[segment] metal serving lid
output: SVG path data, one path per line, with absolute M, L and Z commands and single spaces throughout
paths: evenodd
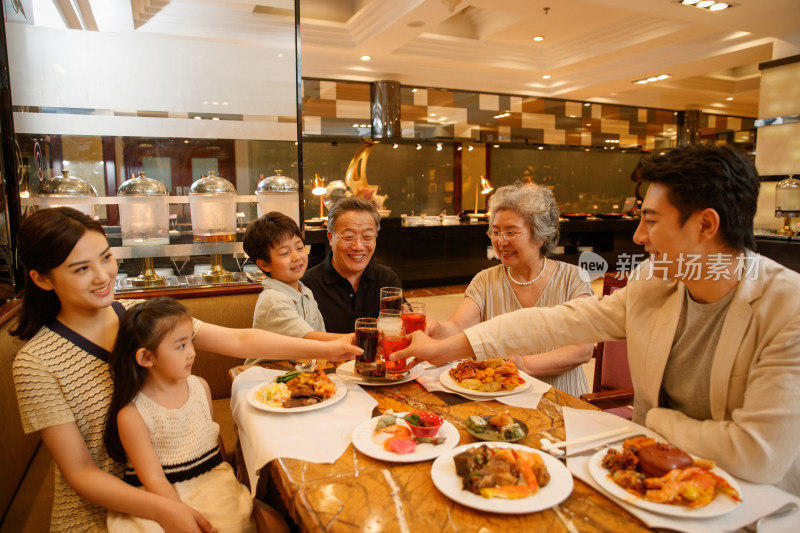
M 236 190 L 233 184 L 229 181 L 223 178 L 214 175 L 214 171 L 209 171 L 209 175 L 196 181 L 191 185 L 190 194 L 195 195 L 216 195 L 235 194 Z
M 256 193 L 289 192 L 295 192 L 299 189 L 297 181 L 282 175 L 282 170 L 276 170 L 276 175 L 262 179 L 258 184 L 256 188 Z
M 165 185 L 158 181 L 145 176 L 145 172 L 139 172 L 139 177 L 133 177 L 121 184 L 118 190 L 118 196 L 140 196 L 163 195 L 169 195 Z
M 97 193 L 93 186 L 84 180 L 80 178 L 68 175 L 69 170 L 62 170 L 63 175 L 43 180 L 41 183 L 37 194 L 42 195 L 65 196 L 88 197 L 96 197 Z

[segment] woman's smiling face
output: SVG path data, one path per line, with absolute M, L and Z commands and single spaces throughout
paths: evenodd
M 533 242 L 530 227 L 520 214 L 511 210 L 500 210 L 494 216 L 490 231 L 505 233 L 491 239 L 496 254 L 504 266 L 513 268 L 519 266 L 535 267 L 539 263 L 541 255 L 540 251 L 542 244 Z M 512 239 L 507 237 L 508 233 L 516 234 Z
M 44 275 L 31 270 L 32 280 L 44 290 L 54 290 L 63 308 L 101 309 L 112 304 L 114 297 L 114 287 L 118 266 L 104 234 L 89 230 L 79 239 L 64 262 Z

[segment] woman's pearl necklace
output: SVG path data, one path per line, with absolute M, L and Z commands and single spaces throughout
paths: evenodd
M 533 284 L 541 278 L 545 271 L 546 266 L 548 258 L 544 257 L 543 265 L 540 272 L 536 277 L 529 281 L 525 282 L 520 282 L 514 279 L 511 274 L 510 267 L 507 267 L 507 273 L 509 278 L 514 284 L 522 286 L 527 286 Z

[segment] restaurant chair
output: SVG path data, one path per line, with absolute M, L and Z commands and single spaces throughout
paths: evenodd
M 627 341 L 607 341 L 597 343 L 593 353 L 595 364 L 592 394 L 581 395 L 581 399 L 605 411 L 611 412 L 629 420 L 632 415 L 632 410 L 629 406 L 633 403 L 633 388 L 627 358 Z M 615 273 L 605 273 L 602 295 L 606 296 L 625 286 L 627 282 L 626 276 L 619 276 Z

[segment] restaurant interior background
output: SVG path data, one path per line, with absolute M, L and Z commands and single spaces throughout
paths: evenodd
M 625 199 L 635 195 L 630 175 L 642 154 L 688 142 L 736 143 L 757 159 L 758 63 L 797 52 L 798 35 L 785 20 L 798 10 L 796 3 L 780 0 L 771 13 L 752 16 L 752 6 L 738 5 L 726 13 L 691 12 L 676 2 L 647 0 L 635 8 L 601 0 L 584 0 L 573 5 L 509 1 L 500 9 L 483 0 L 355 1 L 301 0 L 199 2 L 190 0 L 54 2 L 50 0 L 4 0 L 8 107 L 3 113 L 5 204 L 1 247 L 6 265 L 4 285 L 19 289 L 19 268 L 13 261 L 13 238 L 22 213 L 34 208 L 40 183 L 66 170 L 90 183 L 101 197 L 115 197 L 120 184 L 140 171 L 164 184 L 172 196 L 186 196 L 192 183 L 211 171 L 235 184 L 240 201 L 252 196 L 259 181 L 280 171 L 298 182 L 302 218 L 318 218 L 322 199 L 311 192 L 315 174 L 329 185 L 344 179 L 356 153 L 369 144 L 366 179 L 384 201 L 388 227 L 399 227 L 400 215 L 440 215 L 485 210 L 485 196 L 475 192 L 482 175 L 496 187 L 526 179 L 552 187 L 562 212 L 622 212 Z M 394 133 L 375 132 L 376 84 L 384 80 L 396 80 L 399 115 Z M 759 226 L 766 229 L 781 227 L 771 212 L 775 179 L 766 193 Z M 111 229 L 119 224 L 117 207 L 109 200 L 97 206 L 96 214 Z M 177 225 L 190 225 L 188 203 L 171 203 Z M 254 201 L 239 202 L 243 225 L 257 215 Z M 538 52 L 531 32 L 544 31 L 546 52 Z M 657 77 L 648 84 L 635 84 L 635 71 Z M 375 57 L 370 63 L 359 58 L 369 47 Z M 169 247 L 158 260 L 171 264 Z M 122 265 L 135 273 L 137 260 Z M 350 64 L 340 61 L 343 54 L 354 57 Z M 780 177 L 787 171 L 760 171 Z M 661 57 L 681 46 L 672 59 Z M 710 50 L 698 57 L 697 45 Z M 750 25 L 754 31 L 732 31 Z M 190 264 L 208 257 L 190 257 Z

